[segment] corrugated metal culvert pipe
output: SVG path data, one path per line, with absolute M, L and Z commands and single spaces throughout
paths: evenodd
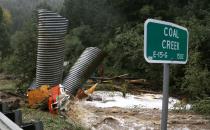
M 64 37 L 66 33 L 68 24 L 68 19 L 64 18 L 56 13 L 44 9 L 40 9 L 39 11 L 38 9 L 38 21 L 39 19 L 38 26 L 38 47 L 37 56 L 36 77 L 36 86 L 38 87 L 42 85 L 48 85 L 52 86 L 61 83 L 62 79 L 63 70 L 64 54 Z
M 63 85 L 68 94 L 75 95 L 76 92 L 78 88 L 82 87 L 82 85 L 91 75 L 96 69 L 98 66 L 103 60 L 105 56 L 105 55 L 101 50 L 95 47 L 90 47 L 85 49 L 77 61 L 70 70 L 69 73 L 65 79 Z

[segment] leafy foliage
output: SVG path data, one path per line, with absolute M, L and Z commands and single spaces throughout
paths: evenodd
M 4 63 L 5 72 L 14 74 L 24 82 L 26 82 L 30 83 L 33 79 L 35 77 L 36 63 L 36 56 L 37 40 L 36 25 L 33 25 L 33 23 L 29 22 L 22 31 L 18 31 L 13 35 L 11 39 L 11 43 L 13 51 L 13 53 Z
M 4 14 L 5 14 L 3 9 L 0 7 L 0 60 L 1 60 L 7 56 L 9 52 L 10 47 L 9 42 L 9 38 L 8 29 L 5 22 L 6 19 L 4 18 L 6 18 Z
M 0 5 L 10 12 L 10 13 L 12 17 L 12 23 L 10 27 L 11 33 L 15 33 L 16 30 L 20 30 L 24 25 L 26 20 L 27 21 L 30 20 L 31 16 L 33 15 L 33 11 L 37 9 L 35 8 L 41 4 L 46 3 L 55 10 L 60 10 L 62 6 L 64 0 L 0 0 Z
M 203 98 L 210 95 L 208 92 L 210 77 L 209 79 L 210 59 L 208 56 L 210 51 L 209 37 L 209 20 L 210 16 L 207 10 L 210 10 L 210 6 L 207 0 L 202 1 L 192 0 L 181 1 L 179 0 L 173 0 L 154 1 L 156 0 L 147 1 L 131 0 L 133 1 L 121 0 L 105 0 L 99 1 L 93 0 L 89 1 L 83 0 L 65 0 L 62 12 L 67 18 L 71 19 L 71 23 L 69 35 L 71 35 L 66 39 L 72 38 L 65 44 L 69 45 L 75 43 L 79 46 L 68 46 L 75 52 L 71 54 L 67 46 L 66 61 L 72 56 L 79 53 L 82 49 L 77 49 L 89 46 L 97 46 L 105 50 L 108 54 L 105 63 L 108 74 L 115 74 L 129 73 L 133 76 L 137 76 L 143 78 L 150 79 L 152 83 L 153 88 L 158 89 L 162 89 L 162 65 L 150 64 L 146 63 L 143 57 L 143 23 L 148 18 L 152 18 L 164 20 L 171 22 L 173 22 L 188 28 L 190 33 L 189 46 L 189 61 L 186 66 L 180 65 L 171 65 L 170 86 L 170 92 L 183 95 L 187 95 L 192 99 Z M 82 35 L 71 33 L 75 31 Z
M 196 112 L 207 116 L 208 115 L 209 117 L 210 113 L 210 100 L 208 97 L 207 99 L 199 100 L 195 101 L 192 107 L 192 109 Z

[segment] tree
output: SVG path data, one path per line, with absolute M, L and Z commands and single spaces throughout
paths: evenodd
M 62 6 L 64 0 L 0 0 L 0 4 L 2 7 L 10 12 L 12 17 L 12 21 L 13 21 L 10 27 L 10 30 L 13 35 L 17 30 L 21 30 L 21 29 L 24 25 L 25 21 L 31 20 L 30 19 L 33 14 L 33 11 L 36 10 L 36 7 L 41 4 L 46 3 L 54 10 L 55 10 L 59 11 Z
M 36 61 L 37 41 L 37 22 L 32 19 L 32 20 L 27 22 L 24 26 L 24 27 L 21 31 L 17 31 L 11 38 L 11 43 L 12 51 L 13 53 L 5 61 L 3 66 L 4 66 L 5 73 L 6 72 L 14 75 L 21 80 L 20 84 L 18 85 L 20 86 L 24 83 L 31 83 L 33 79 L 34 77 L 35 79 L 36 65 Z
M 10 49 L 9 42 L 9 36 L 7 28 L 5 23 L 4 22 L 4 18 L 5 20 L 3 13 L 4 15 L 3 10 L 0 6 L 0 44 L 1 42 L 0 47 L 0 60 L 1 60 L 6 57 L 9 52 L 9 47 Z

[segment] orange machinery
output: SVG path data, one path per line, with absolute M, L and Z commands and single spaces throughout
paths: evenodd
M 62 104 L 64 101 L 69 99 L 69 95 L 67 95 L 63 89 L 62 85 L 57 85 L 53 87 L 49 87 L 49 85 L 42 85 L 42 86 L 33 90 L 31 90 L 27 92 L 28 98 L 28 102 L 30 107 L 33 108 L 37 108 L 44 105 L 48 104 L 48 108 L 50 112 L 54 114 L 58 113 L 58 109 Z M 77 91 L 76 98 L 81 99 L 87 97 L 94 92 L 97 85 L 97 83 L 90 88 L 89 89 L 84 91 L 85 90 L 80 89 Z

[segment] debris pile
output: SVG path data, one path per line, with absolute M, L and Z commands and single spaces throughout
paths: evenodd
M 90 90 L 86 91 L 82 90 L 82 85 L 91 75 L 102 61 L 105 55 L 99 48 L 93 47 L 86 48 L 72 68 L 70 70 L 68 75 L 65 79 L 63 84 L 64 86 L 61 85 L 63 73 L 64 53 L 64 39 L 67 29 L 68 23 L 67 19 L 54 12 L 43 9 L 38 10 L 38 21 L 39 19 L 38 28 L 38 44 L 37 57 L 36 80 L 35 87 L 32 85 L 27 94 L 28 96 L 29 106 L 33 108 L 44 107 L 48 106 L 49 111 L 54 114 L 58 112 L 58 109 L 61 109 L 62 107 L 72 95 L 75 97 L 76 91 L 80 90 L 81 94 L 76 95 L 81 98 L 84 96 L 88 96 L 89 93 L 95 89 L 96 85 L 91 88 Z

